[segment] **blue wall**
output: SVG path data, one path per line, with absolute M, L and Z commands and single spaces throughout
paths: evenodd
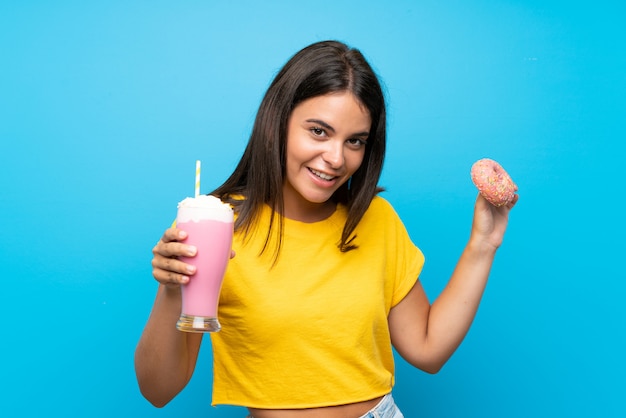
M 626 9 L 623 1 L 359 1 L 273 2 L 241 1 L 122 1 L 92 2 L 4 1 L 0 3 L 0 202 L 1 316 L 3 320 L 0 416 L 30 417 L 61 413 L 71 417 L 168 417 L 191 416 L 242 417 L 243 410 L 231 407 L 210 408 L 211 356 L 205 344 L 195 375 L 186 390 L 163 410 L 154 409 L 139 395 L 133 371 L 133 351 L 152 304 L 156 283 L 151 277 L 151 248 L 175 215 L 175 202 L 193 192 L 194 160 L 203 160 L 203 192 L 212 189 L 229 174 L 243 149 L 259 100 L 275 72 L 292 53 L 314 41 L 335 37 L 361 49 L 383 77 L 389 97 L 389 153 L 382 182 L 415 241 L 428 256 L 422 280 L 431 300 L 441 291 L 468 236 L 475 190 L 468 177 L 472 162 L 486 156 L 499 160 L 519 184 L 521 197 L 493 270 L 481 309 L 467 339 L 440 374 L 431 377 L 398 361 L 396 399 L 408 417 L 548 417 L 625 416 L 625 339 L 624 208 L 614 200 L 622 197 L 626 102 Z

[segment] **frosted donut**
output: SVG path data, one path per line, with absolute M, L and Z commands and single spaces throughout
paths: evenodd
M 483 197 L 493 205 L 499 207 L 511 203 L 518 188 L 506 171 L 496 161 L 486 158 L 477 161 L 472 165 L 471 172 L 471 179 Z

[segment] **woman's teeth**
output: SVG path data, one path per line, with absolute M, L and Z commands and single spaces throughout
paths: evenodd
M 310 169 L 311 172 L 317 176 L 323 179 L 328 181 L 334 179 L 335 177 L 326 174 L 313 169 Z

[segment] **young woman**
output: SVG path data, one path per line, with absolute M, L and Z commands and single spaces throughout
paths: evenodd
M 466 334 L 478 308 L 496 252 L 502 241 L 511 207 L 516 203 L 496 208 L 479 195 L 476 200 L 470 238 L 446 287 L 431 305 L 418 279 L 425 259 L 389 203 L 380 196 L 378 184 L 385 154 L 386 120 L 384 96 L 377 77 L 360 52 L 334 40 L 312 44 L 294 55 L 277 75 L 261 103 L 247 148 L 230 178 L 212 194 L 233 205 L 237 217 L 232 258 L 221 290 L 219 312 L 222 331 L 211 334 L 214 363 L 213 403 L 246 406 L 254 418 L 315 418 L 402 417 L 391 396 L 394 379 L 393 346 L 407 362 L 429 373 L 436 373 L 455 351 Z M 183 389 L 192 376 L 203 335 L 179 332 L 175 325 L 181 311 L 180 285 L 193 280 L 194 268 L 176 258 L 195 254 L 195 248 L 185 244 L 186 232 L 170 227 L 153 249 L 153 274 L 159 285 L 153 309 L 135 353 L 137 378 L 143 395 L 156 406 L 164 406 Z

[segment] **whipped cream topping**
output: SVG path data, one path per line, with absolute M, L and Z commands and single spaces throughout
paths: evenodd
M 201 195 L 197 197 L 188 197 L 178 203 L 178 211 L 177 222 L 187 222 L 191 221 L 196 222 L 203 220 L 210 219 L 222 222 L 233 222 L 233 208 L 228 204 L 224 203 L 217 197 L 209 195 Z

